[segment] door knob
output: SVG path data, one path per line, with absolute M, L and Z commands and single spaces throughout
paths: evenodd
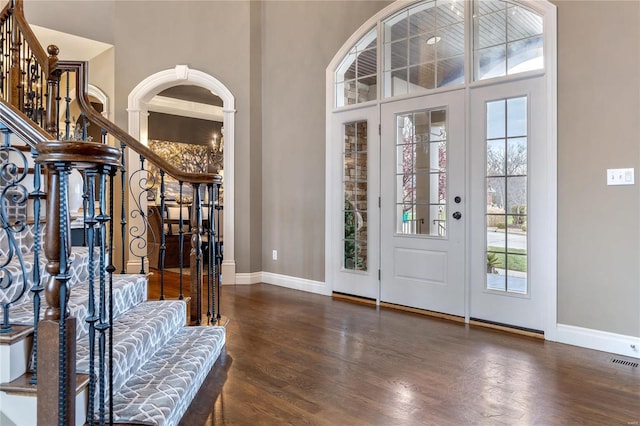
M 462 215 L 459 211 L 455 211 L 457 212 L 454 212 L 452 216 L 453 216 L 453 218 L 457 220 L 461 219 Z

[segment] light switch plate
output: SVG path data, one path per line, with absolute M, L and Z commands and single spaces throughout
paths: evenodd
M 634 176 L 634 168 L 621 168 L 619 169 L 607 169 L 607 185 L 634 185 L 635 181 Z

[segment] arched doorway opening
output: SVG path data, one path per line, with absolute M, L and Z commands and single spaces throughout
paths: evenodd
M 148 141 L 148 128 L 149 104 L 156 95 L 165 90 L 174 86 L 189 85 L 198 86 L 210 91 L 222 99 L 222 121 L 224 129 L 224 202 L 225 206 L 223 211 L 224 257 L 222 268 L 222 284 L 235 284 L 234 216 L 234 177 L 235 99 L 232 93 L 218 80 L 212 76 L 200 71 L 191 69 L 186 65 L 178 65 L 174 68 L 162 71 L 148 77 L 137 85 L 129 94 L 128 101 L 129 133 L 146 145 Z M 128 158 L 129 164 L 136 164 L 140 161 L 134 153 L 130 153 Z M 133 265 L 131 260 L 128 266 L 135 270 L 140 265 Z

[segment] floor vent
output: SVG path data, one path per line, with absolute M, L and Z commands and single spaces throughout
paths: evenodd
M 615 358 L 610 361 L 614 364 L 622 365 L 636 368 L 640 365 L 636 362 L 633 362 L 625 360 Z

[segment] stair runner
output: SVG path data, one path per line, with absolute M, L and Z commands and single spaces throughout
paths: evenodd
M 178 423 L 223 349 L 225 342 L 225 331 L 223 327 L 213 326 L 186 327 L 186 304 L 182 301 L 146 301 L 147 280 L 144 275 L 115 275 L 113 277 L 113 304 L 114 308 L 113 343 L 113 392 L 114 422 L 159 425 L 174 425 Z M 77 318 L 77 373 L 89 373 L 89 361 L 87 312 L 89 269 L 88 248 L 73 247 L 71 259 L 72 278 L 69 282 L 71 290 L 69 305 L 71 315 Z M 26 291 L 22 298 L 10 309 L 10 324 L 32 325 L 33 320 L 32 292 Z M 26 284 L 29 290 L 32 285 L 31 270 L 34 257 L 28 244 L 21 250 L 28 270 Z M 14 286 L 7 289 L 0 289 L 0 302 L 8 300 L 22 287 Z M 21 269 L 15 260 L 6 269 L 22 277 Z M 0 241 L 0 256 L 6 256 L 6 245 Z M 42 271 L 46 260 L 41 259 Z M 96 376 L 98 371 L 96 354 Z

